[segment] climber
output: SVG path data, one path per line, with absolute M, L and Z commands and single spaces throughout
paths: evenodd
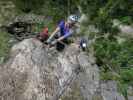
M 63 20 L 60 22 L 55 30 L 48 39 L 47 42 L 47 43 L 51 45 L 55 45 L 57 43 L 58 46 L 58 42 L 60 47 L 60 44 L 65 43 L 65 45 L 68 41 L 68 37 L 70 37 L 73 33 L 73 27 L 77 25 L 76 24 L 78 21 L 78 16 L 74 15 L 71 15 L 69 16 L 67 21 L 63 21 Z
M 80 41 L 80 48 L 84 51 L 86 51 L 87 47 L 87 40 L 84 38 L 83 37 Z

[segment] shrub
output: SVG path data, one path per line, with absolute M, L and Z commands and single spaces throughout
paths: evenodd
M 4 57 L 4 58 L 8 56 L 10 46 L 9 45 L 8 40 L 9 42 L 9 37 L 7 33 L 5 32 L 0 32 L 0 58 Z
M 133 51 L 133 47 L 132 45 L 133 41 L 132 39 L 128 39 L 124 42 L 120 44 L 119 44 L 115 38 L 110 39 L 108 38 L 100 38 L 98 39 L 97 39 L 94 45 L 95 50 L 95 54 L 97 58 L 97 64 L 101 66 L 105 65 L 105 69 L 106 68 L 108 69 L 109 67 L 115 71 L 117 72 L 121 71 L 118 69 L 123 68 L 132 68 L 133 58 L 132 60 L 133 55 L 132 57 Z
M 97 64 L 98 64 L 101 70 L 101 79 L 104 80 L 116 80 L 118 83 L 118 88 L 121 93 L 126 97 L 127 97 L 127 89 L 129 85 L 133 85 L 133 53 L 133 48 L 132 43 L 133 45 L 133 39 L 131 38 L 124 37 L 125 39 L 126 40 L 121 43 L 118 42 L 117 38 L 111 37 L 112 38 L 107 37 L 105 38 L 104 36 L 95 40 L 97 41 L 94 44 L 95 55 L 97 60 Z

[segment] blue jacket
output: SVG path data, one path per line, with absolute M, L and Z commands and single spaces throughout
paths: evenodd
M 71 32 L 69 27 L 67 26 L 65 26 L 65 21 L 61 20 L 63 21 L 60 21 L 59 25 L 58 23 L 58 26 L 60 29 L 61 36 L 64 36 L 65 39 L 72 35 L 72 32 Z

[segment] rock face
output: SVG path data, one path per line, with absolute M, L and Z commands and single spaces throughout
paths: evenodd
M 109 85 L 105 83 L 100 84 L 99 77 L 99 71 L 97 66 L 94 61 L 95 58 L 91 55 L 88 55 L 83 52 L 80 52 L 78 46 L 76 45 L 70 45 L 62 52 L 58 52 L 54 49 L 49 49 L 45 48 L 41 42 L 35 39 L 27 39 L 17 44 L 12 48 L 11 52 L 11 56 L 8 62 L 4 66 L 0 67 L 0 100 L 60 100 L 68 100 L 68 99 L 61 99 L 61 96 L 65 96 L 68 92 L 73 90 L 74 91 L 72 87 L 70 86 L 75 86 L 77 85 L 79 89 L 78 90 L 81 96 L 83 96 L 83 100 L 126 100 L 118 93 L 116 87 L 115 89 L 108 89 L 110 85 Z M 82 100 L 78 98 L 80 97 L 70 98 L 69 99 L 70 100 Z M 77 93 L 77 89 L 75 89 L 75 91 L 74 95 L 78 94 Z M 117 95 L 116 99 L 112 97 L 115 96 Z M 111 88 L 113 88 L 114 85 L 111 85 Z
M 128 91 L 127 92 L 128 96 L 128 100 L 133 100 L 133 87 L 128 87 Z
M 110 81 L 106 82 L 102 82 L 101 85 L 101 94 L 103 98 L 103 100 L 125 100 L 125 99 L 121 94 L 117 92 L 117 85 L 115 81 Z
M 14 22 L 20 22 L 18 21 L 30 23 L 32 24 L 37 23 L 41 23 L 45 21 L 46 19 L 46 17 L 44 16 L 32 14 L 20 14 L 20 15 L 15 17 L 13 21 Z
M 133 27 L 131 25 L 127 25 L 121 24 L 123 23 L 118 20 L 114 20 L 113 22 L 115 27 L 116 26 L 117 26 L 121 33 L 125 35 L 133 37 Z

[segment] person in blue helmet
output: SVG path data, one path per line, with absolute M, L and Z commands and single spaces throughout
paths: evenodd
M 65 43 L 70 36 L 72 36 L 73 32 L 73 29 L 72 29 L 78 21 L 78 16 L 74 15 L 70 15 L 67 20 L 68 21 L 61 20 L 63 21 L 60 21 L 57 27 L 48 39 L 47 42 L 49 44 L 53 45 L 57 43 L 63 43 L 61 42 Z M 55 38 L 56 36 L 56 40 Z

